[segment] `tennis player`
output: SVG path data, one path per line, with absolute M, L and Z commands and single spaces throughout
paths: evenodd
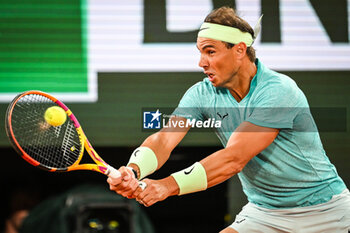
M 255 57 L 255 51 L 252 45 L 257 35 L 258 28 L 254 31 L 247 22 L 237 16 L 233 8 L 223 7 L 213 11 L 207 16 L 198 33 L 197 46 L 200 52 L 199 65 L 207 76 L 204 80 L 193 85 L 184 95 L 174 113 L 172 121 L 195 120 L 203 120 L 213 117 L 222 121 L 222 125 L 216 132 L 224 148 L 185 169 L 160 180 L 144 179 L 143 178 L 159 169 L 168 159 L 172 151 L 188 132 L 189 127 L 185 127 L 180 130 L 162 130 L 150 136 L 132 153 L 127 167 L 120 167 L 124 180 L 120 183 L 109 178 L 110 189 L 126 197 L 133 198 L 146 206 L 150 206 L 173 195 L 181 195 L 205 190 L 228 179 L 237 174 L 249 202 L 236 217 L 235 221 L 220 233 L 283 232 L 293 232 L 314 233 L 318 232 L 347 233 L 350 229 L 350 195 L 349 191 L 325 153 L 305 96 L 292 79 L 284 75 L 271 70 Z M 136 182 L 141 178 L 148 186 L 142 191 Z M 184 119 L 183 115 L 192 117 Z

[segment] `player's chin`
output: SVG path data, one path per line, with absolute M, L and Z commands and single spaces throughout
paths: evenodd
M 213 76 L 215 77 L 209 78 L 209 80 L 214 87 L 221 87 L 222 85 L 221 86 L 222 82 L 221 84 L 220 79 L 218 76 Z
M 209 80 L 213 86 L 217 86 L 216 85 L 215 79 L 210 79 L 209 77 Z
M 218 82 L 216 81 L 218 80 L 214 80 L 210 82 L 212 83 L 211 84 L 215 87 L 221 87 L 220 83 Z

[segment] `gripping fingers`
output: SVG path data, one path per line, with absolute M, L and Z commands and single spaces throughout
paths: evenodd
M 139 181 L 139 186 L 142 190 L 143 191 L 147 186 L 147 184 L 145 182 L 141 181 Z
M 136 188 L 133 194 L 133 195 L 136 199 L 138 201 L 140 200 L 136 198 L 139 198 L 139 195 L 144 191 L 147 186 L 147 184 L 146 183 L 142 181 L 138 181 L 138 188 Z
M 138 183 L 139 187 L 138 190 L 137 188 L 133 195 L 136 196 L 136 200 L 141 204 L 147 207 L 148 207 L 147 202 L 144 201 L 145 193 L 142 192 L 146 189 L 147 185 L 147 183 L 143 181 L 139 181 Z
M 108 176 L 112 184 L 115 185 L 119 184 L 122 180 L 121 173 L 117 170 L 111 166 L 108 166 L 105 174 Z
M 121 167 L 119 171 L 115 171 L 120 174 L 120 176 L 117 180 L 110 176 L 107 180 L 107 181 L 110 185 L 110 190 L 114 191 L 123 196 L 129 198 L 134 198 L 133 194 L 136 189 L 138 189 L 139 185 L 137 180 L 135 179 L 133 174 L 130 170 L 125 167 Z

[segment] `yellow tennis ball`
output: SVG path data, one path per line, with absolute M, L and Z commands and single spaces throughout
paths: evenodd
M 45 112 L 44 117 L 46 122 L 51 125 L 56 127 L 61 125 L 64 124 L 67 118 L 67 116 L 65 112 L 61 107 L 57 106 L 51 106 L 53 107 L 49 107 Z

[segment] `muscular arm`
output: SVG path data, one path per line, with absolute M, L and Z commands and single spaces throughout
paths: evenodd
M 231 136 L 225 148 L 212 154 L 200 161 L 206 172 L 207 177 L 208 187 L 211 187 L 224 181 L 236 174 L 240 172 L 249 161 L 272 143 L 279 133 L 279 129 L 268 128 L 255 125 L 248 122 L 243 122 Z M 142 200 L 145 205 L 149 206 L 168 197 L 179 193 L 179 188 L 172 175 L 161 180 L 155 180 L 145 179 L 149 187 L 143 192 L 136 192 L 137 200 Z
M 211 187 L 222 182 L 239 173 L 250 160 L 270 145 L 278 135 L 279 129 L 268 128 L 255 125 L 249 122 L 243 122 L 231 136 L 225 148 L 212 154 L 200 161 L 207 173 L 208 187 Z

